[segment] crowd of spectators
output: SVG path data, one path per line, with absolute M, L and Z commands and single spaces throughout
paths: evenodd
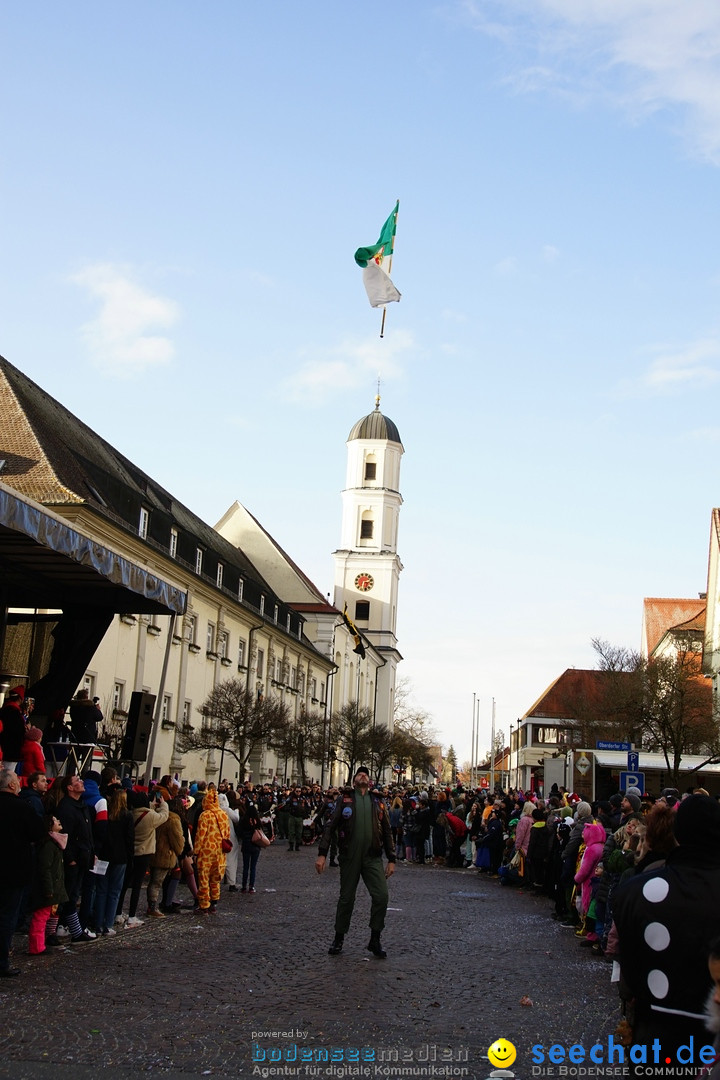
M 625 1016 L 617 1035 L 630 1045 L 661 1033 L 665 1045 L 676 1045 L 692 1031 L 707 1042 L 706 1021 L 720 1027 L 720 803 L 700 787 L 681 794 L 671 787 L 653 797 L 632 788 L 597 802 L 555 786 L 545 798 L 518 790 L 467 790 L 461 785 L 381 787 L 398 863 L 418 872 L 437 866 L 472 874 L 548 901 L 548 916 L 570 932 L 589 958 L 612 961 Z M 26 736 L 8 745 L 19 753 L 0 764 L 0 860 L 7 871 L 0 885 L 0 978 L 21 973 L 10 961 L 14 933 L 23 928 L 31 957 L 61 946 L 83 945 L 192 908 L 201 916 L 216 914 L 223 884 L 232 892 L 253 893 L 265 837 L 287 843 L 288 854 L 317 843 L 342 791 L 338 787 L 246 783 L 236 791 L 230 782 L 182 784 L 169 775 L 145 787 L 109 768 L 48 780 L 38 757 L 22 749 L 26 741 L 39 745 L 20 701 L 8 704 L 19 711 Z M 183 905 L 176 894 L 181 882 L 189 893 Z M 330 866 L 337 863 L 337 851 L 330 849 Z M 27 772 L 23 760 L 41 766 Z

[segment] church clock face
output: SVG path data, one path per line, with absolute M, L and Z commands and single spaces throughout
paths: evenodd
M 374 578 L 368 573 L 364 572 L 357 575 L 354 582 L 356 589 L 363 592 L 370 591 L 374 585 Z

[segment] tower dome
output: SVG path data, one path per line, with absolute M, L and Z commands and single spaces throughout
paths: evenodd
M 402 445 L 398 429 L 393 421 L 380 412 L 380 400 L 379 395 L 376 399 L 375 410 L 355 423 L 350 433 L 347 441 L 379 439 L 397 443 Z

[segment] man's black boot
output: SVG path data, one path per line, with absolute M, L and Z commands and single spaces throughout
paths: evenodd
M 289 845 L 288 850 L 292 852 L 293 851 L 295 850 L 292 841 Z
M 376 931 L 372 931 L 370 940 L 368 944 L 367 949 L 373 953 L 377 957 L 383 959 L 387 957 L 386 951 L 382 948 L 380 940 L 380 933 Z
M 295 852 L 300 851 L 301 847 L 302 846 L 298 843 L 296 843 L 295 846 Z
M 339 955 L 342 951 L 343 947 L 344 935 L 336 933 L 333 942 L 328 951 L 329 955 Z

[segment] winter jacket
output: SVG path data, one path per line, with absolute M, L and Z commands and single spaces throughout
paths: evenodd
M 21 758 L 22 746 L 25 736 L 25 727 L 24 718 L 20 707 L 13 702 L 8 701 L 0 709 L 0 749 L 2 753 L 2 757 L 5 761 L 18 762 Z
M 606 838 L 605 828 L 598 823 L 586 825 L 583 831 L 583 840 L 585 847 L 578 870 L 575 875 L 575 883 L 582 886 L 581 897 L 582 909 L 584 913 L 588 912 L 592 896 L 592 881 L 597 865 L 601 862 Z
M 516 826 L 515 839 L 515 850 L 520 851 L 527 857 L 528 851 L 528 844 L 533 823 L 532 814 L 522 815 Z
M 178 857 L 183 853 L 185 842 L 180 817 L 171 811 L 165 822 L 161 824 L 156 833 L 156 848 L 150 860 L 150 866 L 168 869 L 172 869 L 177 865 Z
M 120 865 L 132 862 L 134 851 L 134 835 L 133 816 L 131 812 L 126 810 L 115 820 L 108 819 L 103 834 L 102 841 L 96 846 L 96 853 L 99 858 L 112 864 Z
M 338 799 L 334 814 L 326 826 L 318 848 L 318 855 L 325 857 L 330 849 L 333 832 L 337 835 L 338 847 L 341 855 L 345 854 L 349 849 L 353 832 L 355 809 L 355 791 L 351 788 L 345 788 Z M 395 862 L 395 852 L 387 810 L 384 801 L 378 793 L 370 792 L 372 820 L 372 837 L 370 847 L 366 855 L 380 857 L 384 851 L 389 862 Z
M 13 888 L 25 886 L 31 881 L 33 862 L 32 844 L 41 840 L 45 834 L 45 824 L 27 803 L 11 792 L 3 791 L 0 795 L 0 864 L 4 886 Z
M 25 738 L 22 745 L 20 760 L 22 765 L 21 776 L 26 777 L 37 771 L 38 772 L 45 773 L 45 758 L 40 744 L 37 740 Z
M 64 860 L 66 865 L 76 864 L 86 871 L 93 865 L 94 859 L 93 824 L 93 813 L 90 807 L 84 804 L 81 799 L 74 799 L 68 794 L 61 799 L 56 808 L 55 815 L 60 821 L 63 827 L 63 831 L 68 834 L 68 841 L 64 854 Z
M 137 808 L 133 810 L 134 828 L 134 856 L 151 855 L 156 851 L 156 831 L 167 819 L 169 815 L 168 804 L 163 801 L 156 810 L 155 806 L 148 808 Z
M 37 844 L 35 866 L 30 895 L 30 907 L 33 911 L 41 908 L 48 907 L 66 902 L 68 898 L 64 883 L 64 876 L 63 853 L 56 841 L 52 839 L 49 834 Z

